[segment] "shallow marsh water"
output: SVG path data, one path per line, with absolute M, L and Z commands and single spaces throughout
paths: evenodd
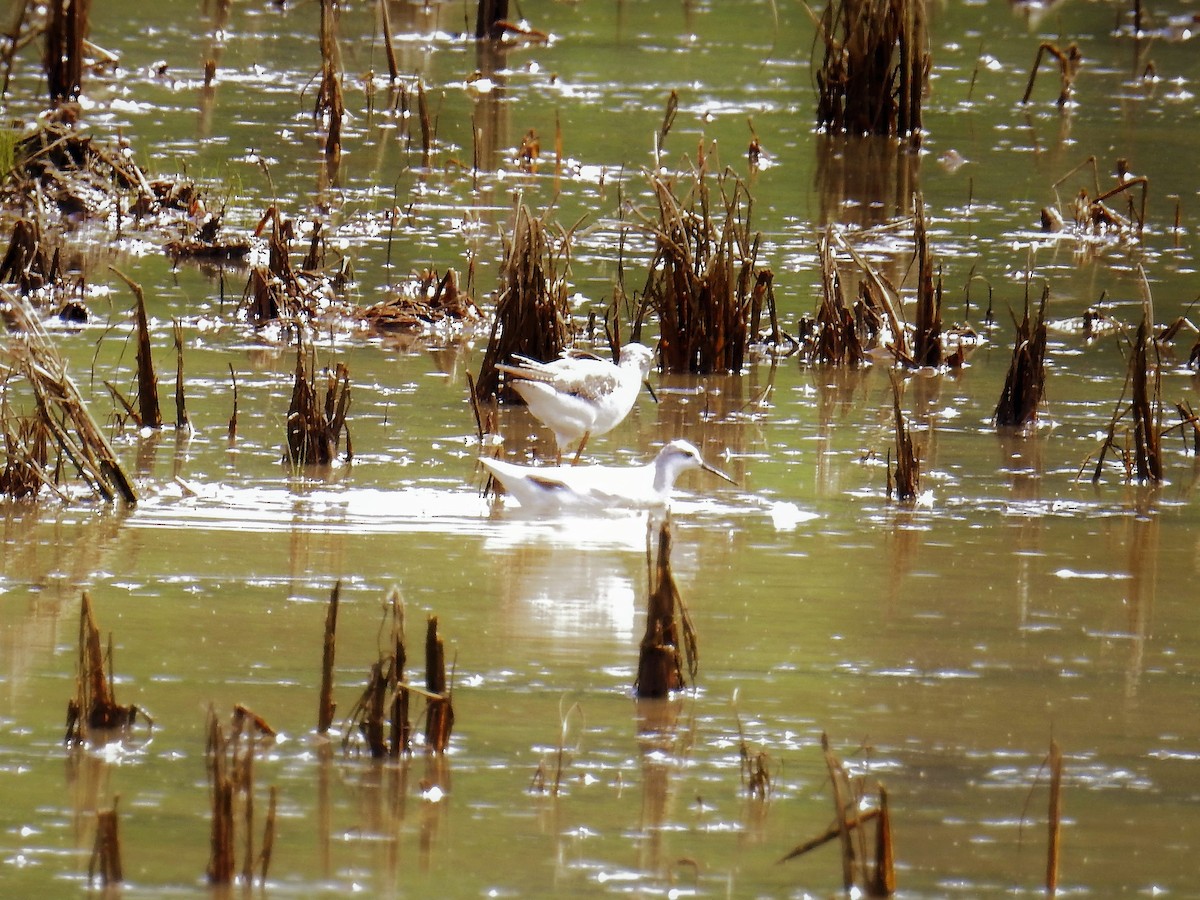
M 831 820 L 820 737 L 889 786 L 903 896 L 1038 894 L 1044 867 L 1044 756 L 1053 737 L 1066 754 L 1062 887 L 1089 897 L 1194 893 L 1200 754 L 1196 586 L 1200 553 L 1194 459 L 1169 440 L 1164 487 L 1130 487 L 1112 470 L 1097 487 L 1075 477 L 1110 420 L 1126 371 L 1115 333 L 1088 339 L 1071 322 L 1106 292 L 1109 315 L 1136 325 L 1143 267 L 1162 323 L 1184 313 L 1194 295 L 1196 46 L 1164 35 L 1148 43 L 1159 80 L 1143 81 L 1133 38 L 1113 35 L 1113 7 L 1067 2 L 1033 22 L 1006 5 L 950 4 L 933 10 L 934 77 L 920 159 L 813 135 L 808 16 L 796 7 L 760 4 L 525 4 L 524 13 L 553 43 L 509 50 L 492 85 L 470 78 L 487 61 L 451 33 L 462 28 L 463 5 L 393 4 L 403 71 L 422 75 L 438 112 L 436 166 L 424 174 L 380 83 L 368 114 L 359 76 L 385 69 L 370 10 L 357 3 L 340 18 L 350 115 L 339 185 L 322 183 L 309 77 L 318 69 L 315 7 L 236 6 L 220 33 L 197 11 L 117 2 L 95 11 L 93 39 L 123 55 L 123 72 L 85 114 L 96 133 L 121 129 L 153 172 L 187 171 L 229 188 L 228 224 L 248 230 L 274 196 L 298 220 L 320 217 L 353 263 L 364 305 L 416 268 L 473 265 L 480 300 L 494 287 L 501 229 L 516 195 L 568 226 L 587 213 L 572 254 L 581 315 L 611 296 L 621 199 L 647 202 L 645 175 L 668 91 L 679 90 L 681 111 L 663 158 L 675 166 L 704 139 L 744 173 L 749 115 L 771 162 L 750 181 L 786 327 L 814 306 L 816 234 L 828 223 L 876 226 L 904 213 L 909 189 L 922 189 L 947 287 L 947 321 L 969 319 L 986 337 L 962 372 L 910 376 L 904 402 L 922 450 L 929 501 L 908 509 L 886 502 L 882 459 L 892 441 L 887 371 L 835 372 L 759 360 L 738 377 L 654 377 L 659 404 L 645 396 L 626 424 L 588 448 L 595 461 L 644 460 L 662 440 L 687 436 L 740 481 L 738 489 L 692 474 L 674 514 L 674 569 L 701 638 L 698 689 L 668 705 L 630 699 L 646 599 L 645 524 L 641 517 L 540 521 L 483 501 L 464 374 L 477 371 L 484 339 L 442 346 L 340 333 L 322 338 L 317 356 L 349 365 L 355 461 L 300 478 L 278 464 L 294 352 L 238 324 L 234 312 L 245 274 L 171 265 L 129 241 L 117 262 L 151 297 L 164 400 L 169 406 L 170 318 L 184 320 L 191 436 L 120 434 L 115 441 L 144 495 L 136 510 L 6 505 L 0 615 L 0 894 L 74 897 L 83 892 L 94 810 L 119 795 L 128 896 L 205 895 L 208 826 L 204 710 L 247 704 L 285 736 L 257 766 L 258 784 L 279 787 L 280 817 L 268 896 L 834 895 L 841 878 L 832 847 L 780 866 L 777 859 Z M 407 600 L 412 658 L 427 613 L 438 615 L 454 668 L 456 728 L 448 757 L 387 767 L 325 751 L 313 736 L 324 607 L 334 580 L 344 581 L 337 668 L 339 710 L 348 711 L 376 653 L 382 597 L 397 584 Z M 119 701 L 148 708 L 158 724 L 123 745 L 73 755 L 60 746 L 83 587 L 114 642 Z M 1149 224 L 1141 241 L 1039 236 L 1035 224 L 1058 179 L 1091 154 L 1106 172 L 1121 155 L 1152 184 Z M 1030 437 L 998 437 L 990 426 L 1026 277 L 1052 288 L 1050 370 L 1044 424 Z M 110 408 L 101 378 L 128 383 L 127 295 L 115 284 L 94 325 L 59 337 L 99 416 Z M 1078 41 L 1086 60 L 1073 106 L 1058 110 L 1056 73 L 1044 70 L 1029 108 L 1017 105 L 1039 40 Z M 519 173 L 514 150 L 530 127 L 552 148 L 556 116 L 562 124 L 567 173 Z M 739 784 L 738 730 L 771 760 L 770 802 L 746 800 Z M 1163 400 L 1197 402 L 1186 332 L 1163 371 Z M 565 716 L 570 754 L 558 798 L 530 791 L 539 764 L 552 765 Z M 548 452 L 551 444 L 521 409 L 501 417 L 506 444 Z M 900 236 L 861 239 L 898 280 L 912 252 Z M 998 326 L 983 329 L 984 283 L 962 296 L 972 267 L 993 286 Z M 16 77 L 11 113 L 40 92 L 29 60 Z M 228 441 L 229 365 L 239 374 L 239 437 Z M 219 58 L 216 89 L 202 89 L 202 60 Z M 106 260 L 87 260 L 89 282 L 107 283 Z M 487 165 L 472 177 L 473 121 Z

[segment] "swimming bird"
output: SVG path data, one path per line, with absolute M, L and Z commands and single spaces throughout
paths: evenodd
M 652 509 L 668 507 L 676 478 L 684 471 L 700 467 L 732 483 L 737 483 L 723 472 L 705 462 L 696 447 L 685 440 L 677 439 L 665 445 L 651 463 L 632 466 L 587 465 L 524 466 L 486 457 L 479 460 L 523 508 L 542 511 L 561 509 Z
M 589 437 L 611 431 L 627 416 L 636 401 L 641 384 L 647 379 L 654 357 L 653 350 L 639 343 L 630 343 L 622 347 L 618 364 L 578 351 L 567 350 L 556 360 L 547 363 L 516 355 L 516 364 L 499 364 L 495 367 L 508 377 L 508 382 L 525 401 L 532 415 L 550 428 L 554 433 L 560 462 L 564 451 L 579 440 L 575 458 L 576 463 Z

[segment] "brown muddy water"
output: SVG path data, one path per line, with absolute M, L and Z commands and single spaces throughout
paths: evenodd
M 663 441 L 686 436 L 739 481 L 738 488 L 690 473 L 674 512 L 674 571 L 700 637 L 697 688 L 666 704 L 632 699 L 647 589 L 645 520 L 639 516 L 539 519 L 484 501 L 465 374 L 477 372 L 487 333 L 418 340 L 330 329 L 317 338 L 318 361 L 350 367 L 355 458 L 324 473 L 292 473 L 279 463 L 295 351 L 236 316 L 246 270 L 170 264 L 153 241 L 96 230 L 77 234 L 93 322 L 55 335 L 98 419 L 112 421 L 104 379 L 131 384 L 130 294 L 106 269 L 112 261 L 147 289 L 167 418 L 173 382 L 172 318 L 183 321 L 191 434 L 113 432 L 144 500 L 132 509 L 41 502 L 4 504 L 0 608 L 0 896 L 83 895 L 97 809 L 119 799 L 126 897 L 205 896 L 209 832 L 204 713 L 246 704 L 280 732 L 256 766 L 260 824 L 267 786 L 278 789 L 277 834 L 265 896 L 835 896 L 842 888 L 835 846 L 780 865 L 783 854 L 828 826 L 833 809 L 819 739 L 890 792 L 900 895 L 983 897 L 1043 892 L 1048 775 L 1040 768 L 1053 739 L 1065 753 L 1060 890 L 1075 896 L 1195 896 L 1200 770 L 1197 464 L 1177 435 L 1167 440 L 1163 486 L 1131 486 L 1114 467 L 1095 485 L 1078 470 L 1098 448 L 1122 392 L 1126 368 L 1118 335 L 1140 319 L 1143 271 L 1161 324 L 1187 313 L 1200 288 L 1195 272 L 1197 63 L 1190 6 L 1153 9 L 1150 35 L 1135 40 L 1114 5 L 1071 1 L 1052 7 L 950 2 L 931 9 L 933 69 L 920 156 L 813 134 L 810 17 L 791 2 L 522 4 L 521 12 L 552 40 L 483 56 L 463 38 L 466 4 L 391 4 L 401 72 L 425 80 L 438 129 L 429 171 L 390 97 L 373 4 L 347 3 L 339 19 L 348 111 L 340 176 L 328 184 L 311 113 L 318 61 L 316 4 L 235 3 L 224 24 L 194 4 L 97 3 L 92 39 L 122 56 L 119 74 L 88 81 L 82 121 L 100 138 L 122 133 L 152 173 L 190 173 L 227 202 L 227 226 L 245 235 L 273 199 L 298 223 L 318 219 L 353 265 L 355 302 L 371 304 L 417 269 L 474 266 L 473 292 L 490 309 L 505 222 L 518 199 L 576 231 L 571 271 L 581 319 L 612 297 L 623 208 L 650 203 L 647 176 L 667 94 L 678 90 L 681 111 L 663 149 L 663 165 L 685 169 L 702 141 L 745 176 L 749 118 L 768 156 L 750 182 L 785 327 L 815 306 L 816 238 L 828 223 L 843 226 L 898 282 L 912 253 L 903 228 L 858 232 L 901 219 L 920 189 L 946 284 L 947 322 L 970 322 L 984 338 L 962 370 L 909 375 L 904 401 L 926 469 L 917 505 L 887 502 L 883 459 L 893 441 L 887 368 L 834 372 L 761 357 L 738 376 L 658 376 L 629 419 L 588 448 L 593 462 L 644 461 Z M 457 720 L 449 754 L 380 766 L 314 737 L 325 601 L 342 579 L 335 693 L 341 725 L 377 656 L 383 598 L 393 585 L 405 595 L 415 664 L 426 614 L 437 614 L 451 662 Z M 73 752 L 62 747 L 66 702 L 73 693 L 79 599 L 85 587 L 113 644 L 119 701 L 148 709 L 156 723 L 119 743 Z M 1151 184 L 1147 227 L 1140 238 L 1040 234 L 1038 213 L 1090 183 L 1091 173 L 1056 182 L 1092 155 L 1107 186 L 1119 156 Z M 1051 290 L 1047 399 L 1039 427 L 1028 436 L 997 436 L 991 424 L 1026 283 Z M 1019 105 L 1040 41 L 1077 42 L 1085 60 L 1072 104 L 1057 108 L 1057 73 L 1045 68 L 1028 106 Z M 1187 329 L 1162 358 L 1162 400 L 1200 406 Z M 43 101 L 36 59 L 19 56 L 6 115 L 32 118 Z M 506 446 L 550 452 L 549 437 L 520 409 L 500 418 Z M 740 738 L 769 761 L 771 796 L 754 800 L 741 785 Z M 533 790 L 539 765 L 553 771 L 560 744 L 566 749 L 559 795 Z M 520 171 L 517 148 L 531 128 L 542 140 L 538 171 Z M 625 260 L 628 285 L 641 287 L 647 251 L 634 240 Z M 1098 302 L 1117 327 L 1085 335 L 1079 317 Z M 232 365 L 240 388 L 238 439 L 227 439 Z M 563 172 L 552 162 L 556 121 L 562 127 Z M 203 87 L 204 59 L 218 60 L 215 84 Z M 983 324 L 990 284 L 997 325 Z

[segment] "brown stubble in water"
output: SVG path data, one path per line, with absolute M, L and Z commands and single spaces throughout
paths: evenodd
M 634 687 L 635 695 L 640 698 L 663 698 L 683 688 L 689 680 L 694 685 L 698 669 L 697 636 L 673 576 L 670 563 L 671 541 L 670 518 L 660 524 L 658 539 L 658 552 L 652 564 L 651 587 L 647 601 L 646 629 L 640 645 L 638 672 Z M 684 672 L 684 656 L 688 667 L 686 678 Z M 677 623 L 676 610 L 680 613 Z
M 1021 322 L 1014 321 L 1015 329 L 1013 353 L 1003 389 L 994 414 L 995 425 L 999 428 L 1017 428 L 1035 420 L 1043 394 L 1045 383 L 1045 357 L 1047 342 L 1047 330 L 1045 322 L 1045 313 L 1049 297 L 1049 286 L 1043 289 L 1035 320 L 1031 321 L 1029 295 L 1025 295 L 1024 313 Z
M 254 760 L 258 736 L 274 739 L 277 732 L 261 717 L 240 704 L 235 706 L 228 735 L 224 730 L 212 705 L 208 709 L 205 760 L 209 775 L 211 799 L 210 857 L 206 872 L 208 883 L 214 885 L 233 884 L 236 870 L 236 852 L 239 804 L 243 826 L 243 863 L 241 875 L 247 887 L 252 884 L 254 870 L 258 868 L 265 883 L 274 841 L 276 801 L 275 788 L 271 788 L 261 852 L 254 853 Z M 244 734 L 247 742 L 241 745 Z
M 848 895 L 859 886 L 868 897 L 891 896 L 895 891 L 894 852 L 887 789 L 877 781 L 874 786 L 878 793 L 878 805 L 870 809 L 863 809 L 863 802 L 869 790 L 865 776 L 851 776 L 843 762 L 832 749 L 827 734 L 823 732 L 821 738 L 822 750 L 829 776 L 835 811 L 834 820 L 824 832 L 799 845 L 779 860 L 781 864 L 835 840 L 839 841 L 843 886 Z M 871 821 L 876 821 L 875 840 L 872 854 L 868 854 L 865 824 Z
M 572 322 L 567 291 L 570 257 L 571 233 L 559 228 L 558 241 L 552 239 L 544 216 L 536 217 L 522 204 L 516 208 L 511 238 L 506 238 L 493 326 L 474 389 L 477 400 L 484 403 L 494 396 L 506 403 L 520 402 L 519 396 L 506 385 L 502 385 L 497 364 L 507 362 L 515 355 L 541 361 L 549 361 L 558 357 L 572 337 Z
M 920 471 L 919 458 L 914 446 L 909 427 L 901 409 L 900 401 L 902 390 L 901 377 L 894 371 L 888 371 L 892 386 L 896 451 L 896 466 L 894 471 L 891 466 L 891 448 L 888 452 L 887 497 L 889 501 L 895 496 L 900 503 L 914 503 L 919 491 Z
M 90 595 L 84 590 L 81 601 L 76 686 L 75 696 L 67 705 L 67 730 L 63 742 L 70 745 L 98 738 L 102 743 L 117 736 L 134 723 L 140 711 L 136 705 L 122 706 L 116 703 L 111 681 L 111 671 L 106 671 L 105 662 L 112 666 L 112 644 L 110 636 L 107 654 L 102 651 L 99 630 L 94 617 Z M 142 716 L 152 723 L 143 711 Z

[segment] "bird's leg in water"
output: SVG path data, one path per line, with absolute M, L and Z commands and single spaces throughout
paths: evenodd
M 572 465 L 578 465 L 584 448 L 590 436 L 590 432 L 585 432 L 572 461 Z

